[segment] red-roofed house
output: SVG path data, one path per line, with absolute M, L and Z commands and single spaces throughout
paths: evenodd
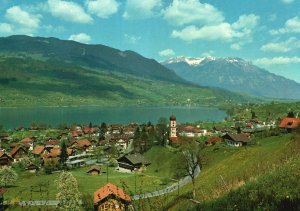
M 29 137 L 27 138 L 25 138 L 20 141 L 20 143 L 27 144 L 30 146 L 29 149 L 30 151 L 34 149 L 33 148 L 34 139 Z
M 280 128 L 286 129 L 289 132 L 299 127 L 300 127 L 300 118 L 294 118 L 284 117 L 281 121 L 279 127 Z
M 71 146 L 71 148 L 74 148 L 80 150 L 87 151 L 91 149 L 92 147 L 92 146 L 91 142 L 87 139 L 82 139 L 84 140 L 75 140 L 75 141 Z
M 96 191 L 94 193 L 94 210 L 107 210 L 111 211 L 120 210 L 126 210 L 130 209 L 131 205 L 131 199 L 128 195 L 124 193 L 123 189 L 119 188 L 115 185 L 111 183 L 108 183 L 108 184 L 102 187 Z

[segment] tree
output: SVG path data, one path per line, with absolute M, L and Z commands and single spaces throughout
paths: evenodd
M 200 145 L 194 141 L 185 140 L 180 149 L 181 153 L 181 156 L 179 156 L 180 162 L 186 174 L 190 176 L 192 180 L 193 191 L 193 198 L 197 197 L 196 196 L 195 181 L 195 177 L 198 170 L 201 166 L 201 161 L 200 154 L 202 147 L 202 145 Z
M 140 127 L 137 127 L 135 130 L 133 140 L 133 147 L 136 152 L 140 152 L 141 150 L 141 134 Z
M 104 152 L 103 147 L 99 146 L 97 147 L 96 147 L 94 151 L 94 155 L 97 160 L 97 162 L 100 162 L 102 157 L 104 154 Z
M 8 167 L 4 167 L 4 168 L 0 170 L 0 179 L 1 185 L 7 186 L 7 184 L 12 183 L 14 183 L 18 178 L 18 176 L 16 172 L 12 169 Z
M 165 146 L 167 144 L 168 132 L 167 122 L 166 118 L 162 117 L 161 117 L 158 122 L 157 127 L 157 139 L 160 145 Z
M 66 166 L 66 162 L 68 157 L 67 148 L 65 141 L 63 141 L 61 145 L 61 149 L 60 160 L 61 165 L 62 163 L 63 168 L 67 167 Z
M 294 118 L 295 116 L 295 115 L 293 111 L 292 111 L 288 112 L 288 113 L 287 117 Z
M 69 172 L 63 171 L 59 176 L 58 180 L 56 181 L 58 193 L 57 192 L 56 198 L 59 202 L 59 205 L 58 205 L 61 210 L 67 210 L 65 211 L 72 210 L 74 211 L 81 210 L 80 203 L 80 198 L 81 196 L 78 189 L 78 184 L 76 178 Z
M 140 136 L 140 140 L 142 145 L 141 148 L 141 152 L 144 152 L 148 150 L 149 148 L 149 146 L 148 141 L 149 143 L 148 137 L 148 133 L 146 129 L 146 126 L 143 126 L 142 129 Z

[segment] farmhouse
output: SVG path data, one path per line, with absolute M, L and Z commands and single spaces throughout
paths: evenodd
M 10 165 L 13 160 L 13 158 L 7 154 L 6 155 L 5 151 L 1 150 L 0 153 L 0 167 L 2 167 Z
M 143 166 L 147 166 L 151 164 L 147 159 L 140 154 L 138 153 L 135 154 L 125 155 L 117 159 L 119 167 L 122 168 L 127 169 L 132 171 L 134 170 L 138 170 Z
M 16 162 L 22 160 L 24 158 L 28 157 L 27 153 L 27 149 L 24 146 L 20 145 L 16 145 L 9 153 L 9 155 L 13 158 L 14 162 Z
M 108 184 L 102 187 L 96 191 L 94 193 L 94 211 L 99 210 L 97 211 L 104 210 L 114 211 L 125 210 L 130 210 L 131 206 L 131 199 L 128 195 L 124 193 L 123 189 L 121 189 L 115 185 L 111 183 L 108 183 Z
M 246 145 L 251 141 L 245 134 L 230 134 L 228 133 L 223 136 L 222 137 L 225 142 L 230 146 L 238 147 Z

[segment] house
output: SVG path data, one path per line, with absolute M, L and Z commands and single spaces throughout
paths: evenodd
M 279 125 L 279 128 L 285 129 L 289 132 L 291 132 L 293 130 L 298 129 L 296 128 L 300 127 L 300 118 L 295 118 L 283 117 Z
M 88 174 L 93 175 L 99 175 L 101 173 L 101 169 L 100 166 L 96 165 L 92 165 L 94 166 L 91 166 L 89 170 L 87 172 Z
M 79 150 L 87 151 L 92 149 L 92 145 L 90 141 L 88 139 L 85 139 L 81 140 L 76 140 L 72 143 L 71 148 Z
M 131 171 L 135 170 L 139 170 L 141 167 L 150 165 L 151 163 L 145 157 L 138 153 L 135 154 L 125 155 L 117 159 L 119 167 L 120 168 L 122 168 L 127 169 Z
M 113 211 L 126 210 L 132 210 L 131 203 L 131 199 L 122 189 L 111 183 L 108 183 L 108 184 L 102 187 L 96 191 L 94 193 L 94 210 L 102 211 L 103 210 Z
M 32 153 L 34 157 L 39 157 L 43 154 L 46 153 L 46 150 L 44 146 L 40 145 L 36 145 L 35 148 L 30 152 Z
M 27 165 L 25 169 L 27 171 L 32 172 L 30 173 L 34 173 L 40 168 L 38 166 L 32 163 L 31 163 Z
M 49 151 L 53 148 L 55 147 L 59 147 L 60 143 L 58 140 L 50 139 L 44 143 L 45 148 Z
M 20 161 L 21 160 L 27 157 L 28 157 L 27 149 L 24 146 L 20 145 L 16 145 L 9 153 L 9 154 L 13 159 L 14 162 Z
M 133 140 L 133 136 L 131 135 L 121 134 L 123 135 L 116 135 L 111 137 L 109 143 L 115 145 L 115 146 L 119 146 L 124 150 L 126 150 L 130 144 L 131 144 Z
M 219 137 L 211 137 L 205 141 L 205 144 L 208 145 L 214 145 L 218 142 L 222 141 L 223 140 Z
M 20 143 L 24 144 L 28 144 L 30 147 L 29 148 L 30 152 L 32 149 L 33 151 L 34 139 L 30 137 L 26 138 L 25 138 L 20 141 Z
M 10 165 L 13 161 L 13 159 L 10 155 L 6 154 L 6 152 L 2 150 L 0 152 L 0 168 L 6 166 Z
M 110 130 L 112 135 L 113 134 L 118 134 L 122 133 L 123 127 L 121 124 L 112 124 Z
M 228 133 L 223 136 L 222 137 L 225 142 L 230 146 L 233 146 L 238 147 L 246 145 L 250 142 L 252 141 L 244 134 L 232 134 Z

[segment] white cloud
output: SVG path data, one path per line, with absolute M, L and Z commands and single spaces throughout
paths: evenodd
M 0 23 L 0 33 L 3 34 L 12 34 L 13 32 L 13 28 L 10 24 L 4 23 Z
M 217 24 L 223 22 L 224 18 L 222 12 L 221 12 L 213 6 L 209 4 L 205 3 L 200 3 L 200 1 L 196 0 L 174 0 L 170 6 L 166 8 L 163 12 L 164 16 L 164 19 L 168 21 L 170 24 L 175 25 L 194 24 L 198 23 L 203 24 Z
M 33 15 L 24 10 L 23 10 L 18 6 L 14 6 L 6 10 L 6 12 L 5 16 L 8 21 L 9 19 L 9 22 L 16 24 L 19 26 L 33 30 L 39 28 L 40 24 L 40 15 Z
M 284 27 L 281 28 L 276 30 L 270 30 L 270 34 L 273 35 L 283 34 L 288 33 L 300 33 L 300 20 L 298 16 L 295 17 L 290 19 L 289 19 L 286 21 Z
M 101 18 L 108 18 L 112 15 L 116 13 L 118 11 L 119 3 L 115 0 L 87 0 L 86 2 L 86 6 L 89 13 L 94 14 Z
M 152 17 L 159 14 L 160 10 L 162 6 L 162 0 L 127 0 L 125 8 L 125 12 L 123 14 L 123 18 L 128 19 L 143 19 Z
M 259 16 L 252 14 L 248 15 L 241 15 L 235 23 L 231 24 L 224 22 L 218 24 L 210 25 L 209 24 L 202 27 L 198 27 L 194 25 L 187 26 L 181 30 L 173 30 L 171 37 L 178 38 L 186 41 L 201 40 L 211 40 L 209 41 L 217 40 L 221 40 L 229 42 L 236 42 L 230 46 L 231 48 L 239 51 L 244 44 L 252 41 L 253 32 L 259 21 Z
M 71 40 L 83 43 L 89 43 L 91 41 L 91 37 L 88 35 L 84 33 L 80 33 L 78 34 L 74 34 L 69 37 L 69 40 Z
M 231 29 L 230 24 L 226 23 L 222 23 L 218 25 L 206 26 L 199 28 L 195 26 L 194 25 L 185 27 L 182 31 L 173 30 L 171 37 L 178 38 L 179 38 L 186 41 L 190 41 L 199 39 L 204 40 L 226 40 L 232 38 L 232 33 L 233 33 Z
M 66 21 L 78 23 L 92 23 L 93 21 L 92 17 L 84 11 L 84 10 L 80 5 L 76 3 L 71 1 L 55 0 L 48 0 L 48 3 L 49 9 L 52 15 Z
M 294 2 L 294 0 L 282 0 L 280 1 L 286 4 L 289 4 Z
M 136 36 L 125 34 L 124 33 L 125 40 L 130 43 L 132 44 L 136 44 L 141 38 L 140 36 Z
M 260 58 L 255 60 L 254 63 L 258 65 L 278 65 L 287 64 L 296 63 L 300 63 L 300 57 L 277 57 L 269 58 L 263 57 L 265 58 Z
M 262 51 L 282 52 L 288 52 L 294 49 L 300 48 L 300 40 L 299 40 L 294 37 L 292 37 L 287 40 L 282 42 L 271 42 L 264 45 L 261 48 Z
M 171 56 L 175 55 L 175 52 L 171 49 L 166 49 L 159 52 L 160 57 L 161 56 Z
M 230 45 L 230 48 L 234 50 L 241 50 L 241 44 L 239 43 L 234 43 Z

